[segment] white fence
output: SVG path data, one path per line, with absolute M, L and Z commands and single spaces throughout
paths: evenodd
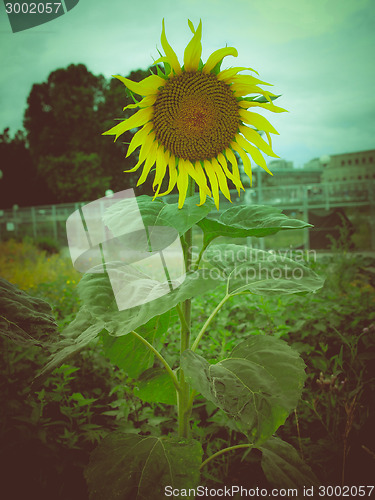
M 307 221 L 309 211 L 316 209 L 323 209 L 327 211 L 337 207 L 352 207 L 357 208 L 368 207 L 371 236 L 370 248 L 375 251 L 375 184 L 373 180 L 365 181 L 301 185 L 249 188 L 242 194 L 240 200 L 236 191 L 231 191 L 232 203 L 262 204 L 276 206 Z M 19 208 L 0 210 L 0 241 L 13 237 L 20 238 L 28 236 L 34 239 L 47 237 L 54 240 L 61 246 L 67 246 L 66 229 L 66 219 L 76 210 L 87 203 L 79 202 L 77 203 Z M 230 205 L 223 197 L 220 203 L 220 211 L 227 209 Z M 166 197 L 168 202 L 175 202 L 179 195 L 170 195 Z M 308 247 L 308 236 L 304 240 L 304 246 Z M 211 216 L 215 217 L 218 213 L 214 211 Z

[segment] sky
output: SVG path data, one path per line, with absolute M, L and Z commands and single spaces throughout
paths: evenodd
M 261 79 L 274 85 L 270 90 L 281 95 L 276 104 L 287 109 L 289 113 L 265 114 L 281 135 L 274 136 L 273 148 L 277 155 L 298 167 L 312 159 L 328 155 L 375 149 L 375 0 L 136 0 L 79 0 L 78 4 L 64 15 L 50 22 L 21 32 L 13 33 L 5 11 L 4 2 L 0 3 L 0 131 L 9 126 L 12 134 L 21 127 L 27 99 L 33 84 L 45 82 L 51 72 L 74 63 L 84 63 L 93 74 L 102 74 L 107 78 L 115 74 L 126 76 L 133 70 L 147 68 L 158 56 L 162 19 L 165 18 L 167 38 L 181 61 L 184 49 L 192 36 L 187 24 L 188 18 L 196 25 L 202 18 L 203 28 L 203 62 L 214 50 L 227 46 L 237 47 L 239 56 L 225 58 L 222 67 L 241 66 L 257 69 Z

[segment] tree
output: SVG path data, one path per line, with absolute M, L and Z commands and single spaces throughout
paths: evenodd
M 101 166 L 101 162 L 98 154 L 94 153 L 87 154 L 80 152 L 68 152 L 67 154 L 56 157 L 52 156 L 46 156 L 41 159 L 40 168 L 45 174 L 47 186 L 55 192 L 56 200 L 57 203 L 83 201 L 90 201 L 104 196 L 104 191 L 109 187 L 111 178 L 105 176 Z
M 128 131 L 121 136 L 121 140 L 114 142 L 112 136 L 107 136 L 101 137 L 100 142 L 99 154 L 102 159 L 104 169 L 107 174 L 111 173 L 112 179 L 111 189 L 118 191 L 131 187 L 135 187 L 139 176 L 138 172 L 125 174 L 123 170 L 128 170 L 135 166 L 138 160 L 138 150 L 126 159 L 127 146 L 131 140 L 134 132 Z M 102 133 L 117 124 L 115 118 L 123 120 L 137 111 L 130 109 L 122 111 L 125 106 L 134 103 L 124 86 L 118 79 L 112 78 L 107 83 L 104 93 L 104 99 L 100 104 L 98 110 Z M 138 82 L 150 75 L 150 71 L 139 70 L 130 72 L 127 78 Z M 145 194 L 152 194 L 152 187 L 145 185 L 138 192 Z
M 112 137 L 103 137 L 102 133 L 113 126 L 115 117 L 122 119 L 131 115 L 135 110 L 121 110 L 133 100 L 126 94 L 124 85 L 114 78 L 108 81 L 101 75 L 95 76 L 82 64 L 72 65 L 64 69 L 58 69 L 50 74 L 47 81 L 41 84 L 34 84 L 28 98 L 24 121 L 31 156 L 36 166 L 38 175 L 45 179 L 57 202 L 80 201 L 87 201 L 104 195 L 106 189 L 111 188 L 114 192 L 136 186 L 137 174 L 124 174 L 123 171 L 132 168 L 138 160 L 138 153 L 133 153 L 129 158 L 125 158 L 127 148 L 120 142 L 113 144 Z M 128 75 L 132 80 L 139 81 L 150 73 L 139 70 Z M 134 134 L 129 131 L 122 139 L 129 143 Z M 142 192 L 152 192 L 150 187 Z
M 103 76 L 95 76 L 82 64 L 72 65 L 65 69 L 58 69 L 49 75 L 47 82 L 40 84 L 34 84 L 28 98 L 24 121 L 24 126 L 26 130 L 31 154 L 38 162 L 40 158 L 50 155 L 56 157 L 65 154 L 70 151 L 80 151 L 86 153 L 91 153 L 93 149 L 93 143 L 101 131 L 97 118 L 97 111 L 99 103 L 103 96 L 105 81 Z
M 14 205 L 22 206 L 39 205 L 51 203 L 53 199 L 51 193 L 43 182 L 38 178 L 36 168 L 31 158 L 30 153 L 27 147 L 25 134 L 20 129 L 12 138 L 7 127 L 0 135 L 0 160 L 2 175 L 0 182 L 0 208 L 10 208 Z

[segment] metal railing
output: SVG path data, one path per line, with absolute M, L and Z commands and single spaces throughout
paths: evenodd
M 237 191 L 230 191 L 233 204 L 241 203 L 250 204 L 262 204 L 275 206 L 287 211 L 299 211 L 303 219 L 308 221 L 309 211 L 316 209 L 323 209 L 327 211 L 337 207 L 357 207 L 370 206 L 370 221 L 372 233 L 372 240 L 371 247 L 375 250 L 375 180 L 364 181 L 308 184 L 310 185 L 297 185 L 249 188 L 239 197 Z M 18 238 L 28 236 L 34 239 L 47 237 L 52 239 L 62 246 L 67 245 L 66 230 L 66 220 L 73 212 L 87 203 L 85 202 L 44 206 L 26 207 L 0 210 L 0 241 L 12 237 Z M 220 212 L 226 209 L 231 205 L 225 198 L 221 197 L 220 206 Z M 178 195 L 173 194 L 166 197 L 166 201 L 170 203 L 177 201 Z M 212 216 L 218 214 L 213 212 Z

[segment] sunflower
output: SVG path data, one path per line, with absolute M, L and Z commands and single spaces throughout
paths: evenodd
M 211 195 L 219 209 L 219 190 L 231 202 L 227 179 L 232 181 L 239 193 L 243 189 L 235 151 L 241 157 L 245 173 L 252 179 L 250 155 L 255 163 L 272 175 L 268 168 L 260 150 L 270 156 L 279 157 L 272 151 L 271 134 L 279 134 L 265 117 L 253 112 L 258 107 L 279 113 L 286 110 L 274 105 L 272 100 L 278 96 L 262 89 L 259 85 L 271 85 L 253 76 L 238 73 L 247 70 L 259 74 L 251 68 L 235 67 L 220 71 L 223 57 L 239 55 L 234 47 L 221 48 L 210 55 L 204 65 L 201 60 L 202 44 L 202 23 L 195 29 L 192 23 L 188 22 L 193 35 L 184 52 L 184 64 L 182 68 L 174 51 L 166 39 L 164 20 L 162 25 L 161 44 L 165 54 L 155 62 L 157 74 L 152 74 L 140 82 L 134 82 L 117 74 L 113 76 L 122 82 L 132 94 L 138 94 L 143 99 L 123 108 L 140 108 L 137 112 L 107 131 L 102 135 L 115 135 L 115 140 L 126 131 L 140 127 L 133 137 L 128 148 L 127 157 L 140 146 L 139 159 L 135 167 L 124 172 L 133 172 L 144 166 L 136 186 L 143 184 L 152 168 L 156 164 L 153 186 L 155 197 L 167 195 L 176 185 L 179 192 L 179 209 L 184 205 L 190 176 L 199 187 L 200 205 Z M 168 169 L 169 182 L 166 192 L 159 193 Z M 265 133 L 267 143 L 261 136 L 261 131 Z M 164 71 L 159 67 L 160 62 L 164 64 Z

